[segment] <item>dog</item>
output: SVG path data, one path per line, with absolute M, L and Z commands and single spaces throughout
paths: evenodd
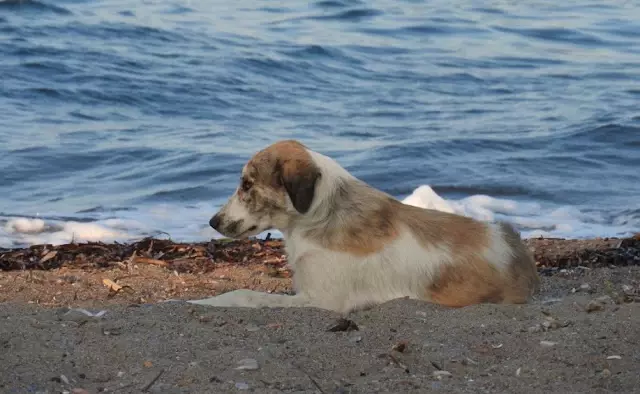
M 407 205 L 355 177 L 331 158 L 308 148 L 297 140 L 281 140 L 256 153 L 245 165 L 236 191 L 225 204 L 210 220 L 209 225 L 221 234 L 231 238 L 244 239 L 274 228 L 283 234 L 292 276 L 294 295 L 272 294 L 243 289 L 235 290 L 214 297 L 189 301 L 195 304 L 225 307 L 314 307 L 346 314 L 399 298 L 410 298 L 450 307 L 462 307 L 484 303 L 522 304 L 527 302 L 540 288 L 540 280 L 532 256 L 513 227 L 505 222 L 494 223 L 482 222 L 465 216 Z

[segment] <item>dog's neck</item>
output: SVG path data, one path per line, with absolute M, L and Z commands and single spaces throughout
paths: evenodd
M 362 219 L 363 206 L 376 206 L 375 201 L 389 197 L 384 193 L 371 187 L 363 181 L 354 176 L 332 159 L 316 152 L 310 152 L 312 158 L 321 171 L 321 175 L 315 189 L 314 199 L 308 212 L 302 215 L 294 215 L 287 229 L 281 230 L 286 239 L 295 231 L 307 232 L 307 231 L 321 228 L 327 233 L 337 229 L 348 227 L 350 222 L 354 220 L 358 221 Z

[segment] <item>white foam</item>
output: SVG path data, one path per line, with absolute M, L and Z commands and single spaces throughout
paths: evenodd
M 414 190 L 412 194 L 406 197 L 403 201 L 406 204 L 427 209 L 432 209 L 451 213 L 455 213 L 453 207 L 445 200 L 435 193 L 429 185 L 423 185 Z
M 130 238 L 129 230 L 135 227 L 131 221 L 113 220 L 89 222 L 68 221 L 64 222 L 53 220 L 48 221 L 38 218 L 14 218 L 8 220 L 4 226 L 4 231 L 0 231 L 0 246 L 7 247 L 23 244 L 52 244 L 56 245 L 73 242 L 92 242 L 101 241 L 105 242 L 124 241 Z
M 0 217 L 0 247 L 18 247 L 35 244 L 58 244 L 93 241 L 112 242 L 129 242 L 149 236 L 157 236 L 183 242 L 200 242 L 223 237 L 208 226 L 208 221 L 220 206 L 203 203 L 186 207 L 167 204 L 148 206 L 135 210 L 112 213 L 93 213 L 92 221 L 69 220 L 65 221 L 42 218 L 10 217 Z M 545 205 L 533 202 L 526 202 L 496 198 L 485 195 L 475 195 L 460 199 L 443 199 L 429 185 L 422 185 L 402 200 L 406 204 L 460 214 L 486 221 L 505 220 L 515 224 L 526 238 L 542 236 L 570 238 L 615 237 L 630 235 L 640 230 L 640 219 L 623 217 L 610 219 L 598 214 L 583 212 L 574 207 Z M 269 231 L 274 239 L 282 237 L 280 232 L 271 230 L 260 234 L 258 238 L 264 238 Z M 84 215 L 83 220 L 89 219 Z
M 43 231 L 45 227 L 45 222 L 41 219 L 36 219 L 19 218 L 8 221 L 5 226 L 5 231 L 10 234 L 23 233 L 27 234 L 32 233 L 38 233 Z
M 523 238 L 541 237 L 578 238 L 599 237 L 613 237 L 628 236 L 640 230 L 640 220 L 618 220 L 611 223 L 601 215 L 583 212 L 574 207 L 566 206 L 561 207 L 553 206 L 546 206 L 533 202 L 522 202 L 513 200 L 496 198 L 485 195 L 476 195 L 457 200 L 444 200 L 433 191 L 429 186 L 422 185 L 402 201 L 406 204 L 455 213 L 486 221 L 504 220 L 516 225 L 521 231 Z M 615 222 L 623 222 L 625 225 L 616 225 Z

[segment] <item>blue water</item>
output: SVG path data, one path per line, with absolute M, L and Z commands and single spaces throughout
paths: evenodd
M 295 138 L 332 157 L 363 180 L 402 199 L 427 184 L 459 212 L 484 219 L 508 218 L 527 235 L 614 236 L 640 230 L 640 5 L 633 1 L 397 1 L 186 1 L 81 0 L 11 1 L 0 1 L 0 247 L 42 242 L 127 239 L 165 232 L 177 240 L 199 240 L 216 236 L 206 222 L 236 186 L 242 165 L 253 152 L 281 138 Z

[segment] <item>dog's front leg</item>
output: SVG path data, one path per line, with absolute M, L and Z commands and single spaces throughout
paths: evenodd
M 289 295 L 273 294 L 245 289 L 239 289 L 216 296 L 202 299 L 187 301 L 190 303 L 207 306 L 224 307 L 244 307 L 253 308 L 276 307 L 306 307 L 311 306 L 309 300 L 301 295 Z

